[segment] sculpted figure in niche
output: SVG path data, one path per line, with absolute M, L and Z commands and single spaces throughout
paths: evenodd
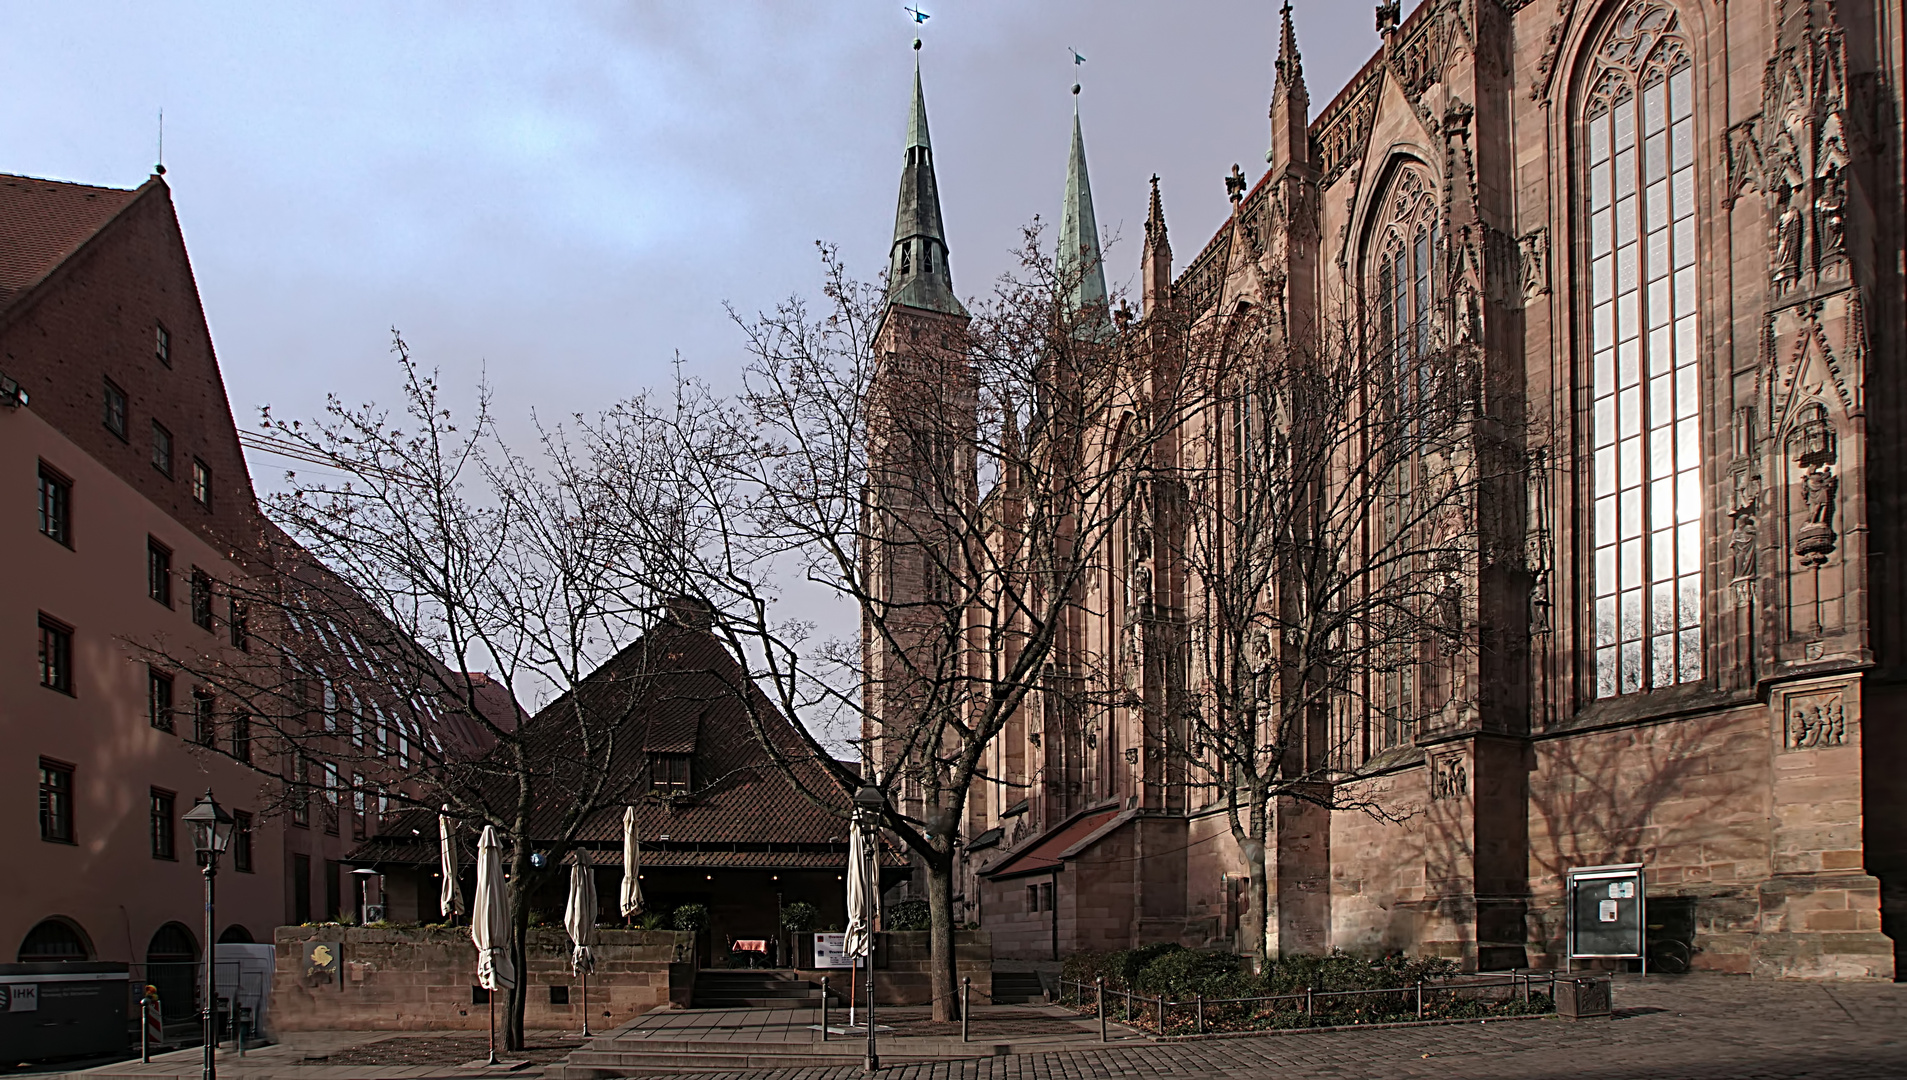
M 1789 187 L 1784 196 L 1784 208 L 1777 223 L 1777 240 L 1774 263 L 1774 280 L 1777 286 L 1790 285 L 1799 279 L 1802 257 L 1801 249 L 1803 225 L 1802 216 L 1797 205 L 1797 192 Z

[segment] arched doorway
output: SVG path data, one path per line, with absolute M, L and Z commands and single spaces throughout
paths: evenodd
M 42 921 L 30 930 L 19 947 L 17 958 L 19 963 L 34 963 L 84 961 L 92 959 L 93 951 L 85 934 L 76 922 L 61 916 L 56 916 Z
M 254 944 L 255 940 L 250 931 L 241 924 L 234 923 L 228 926 L 220 935 L 217 944 Z
M 145 981 L 158 989 L 163 1018 L 168 1021 L 186 1020 L 198 1013 L 196 1000 L 199 946 L 190 929 L 180 923 L 170 922 L 160 927 L 153 935 L 146 954 Z

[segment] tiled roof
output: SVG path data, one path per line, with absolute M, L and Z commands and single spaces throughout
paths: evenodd
M 766 752 L 737 693 L 745 675 L 714 636 L 667 621 L 605 663 L 573 689 L 525 722 L 524 731 L 533 759 L 554 762 L 577 760 L 575 710 L 597 718 L 621 716 L 608 774 L 631 785 L 625 800 L 636 807 L 638 836 L 648 851 L 656 843 L 658 863 L 669 854 L 662 837 L 679 846 L 684 865 L 789 865 L 770 861 L 734 862 L 730 857 L 792 854 L 763 850 L 764 846 L 824 845 L 845 851 L 847 798 L 817 764 L 806 761 L 807 748 L 794 729 L 755 687 L 747 687 L 768 739 L 795 762 L 792 779 Z M 419 814 L 414 822 L 407 815 L 386 832 L 393 840 L 371 841 L 352 855 L 353 861 L 435 861 L 435 815 Z M 693 792 L 684 799 L 662 799 L 646 786 L 649 753 L 692 753 Z M 598 862 L 620 862 L 623 808 L 620 802 L 592 813 L 576 833 L 576 843 L 604 853 Z M 555 793 L 532 812 L 531 833 L 540 839 L 558 837 L 570 800 Z
M 4 174 L 0 174 L 0 309 L 51 272 L 134 199 L 140 191 L 98 187 Z
M 988 877 L 1007 877 L 1056 869 L 1071 848 L 1088 838 L 1122 812 L 1116 807 L 1085 814 L 1066 822 L 1020 851 L 1009 856 L 998 865 L 985 871 Z

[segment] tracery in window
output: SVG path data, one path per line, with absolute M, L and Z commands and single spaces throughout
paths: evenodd
M 1586 189 L 1580 206 L 1587 230 L 1592 401 L 1593 697 L 1604 698 L 1698 680 L 1702 677 L 1703 568 L 1695 224 L 1693 69 L 1674 9 L 1652 0 L 1634 3 L 1614 21 L 1593 57 L 1578 153 Z

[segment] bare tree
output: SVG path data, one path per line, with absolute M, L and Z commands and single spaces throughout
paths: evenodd
M 1183 728 L 1162 733 L 1194 785 L 1222 801 L 1229 828 L 1249 871 L 1246 950 L 1261 963 L 1267 952 L 1269 901 L 1266 849 L 1283 806 L 1359 811 L 1392 819 L 1411 809 L 1372 801 L 1353 783 L 1357 768 L 1381 753 L 1408 754 L 1419 723 L 1461 710 L 1475 697 L 1466 660 L 1479 648 L 1475 583 L 1493 542 L 1488 524 L 1494 501 L 1520 484 L 1521 467 L 1504 436 L 1510 420 L 1485 414 L 1466 351 L 1434 349 L 1429 333 L 1385 334 L 1350 318 L 1314 336 L 1291 335 L 1270 306 L 1211 316 L 1183 333 L 1188 368 L 1203 389 L 1198 421 L 1189 425 L 1174 480 L 1184 525 L 1169 532 L 1192 599 L 1187 632 L 1194 677 Z
M 347 819 L 358 837 L 393 809 L 444 809 L 468 827 L 497 826 L 509 852 L 513 955 L 520 978 L 507 1008 L 506 1046 L 521 1048 L 526 988 L 525 945 L 532 893 L 550 880 L 589 816 L 631 800 L 643 778 L 613 767 L 627 718 L 648 684 L 630 669 L 608 692 L 571 693 L 604 660 L 650 625 L 662 604 L 649 585 L 649 567 L 677 562 L 634 547 L 620 516 L 643 500 L 641 492 L 619 490 L 613 516 L 596 502 L 604 490 L 557 433 L 543 432 L 535 459 L 514 453 L 498 433 L 487 388 L 481 388 L 473 415 L 461 424 L 443 399 L 434 374 L 420 368 L 400 338 L 393 345 L 402 377 L 403 407 L 395 416 L 374 406 L 348 407 L 334 397 L 316 422 L 278 420 L 267 409 L 255 446 L 309 465 L 262 505 L 268 518 L 255 549 L 241 554 L 247 576 L 224 585 L 230 596 L 230 647 L 188 649 L 168 640 L 141 643 L 155 667 L 183 674 L 218 697 L 231 738 L 205 741 L 259 770 L 286 814 L 307 818 L 313 797 L 327 829 Z M 549 705 L 526 717 L 518 702 Z
M 1078 722 L 1074 691 L 1093 662 L 1075 634 L 1109 535 L 1140 489 L 1152 446 L 1179 421 L 1179 388 L 1142 364 L 1103 303 L 1082 308 L 1070 302 L 1078 276 L 1040 253 L 1037 226 L 1027 232 L 1020 273 L 1006 278 L 971 318 L 916 319 L 907 342 L 891 349 L 885 291 L 850 278 L 830 248 L 823 248 L 825 307 L 815 311 L 798 299 L 753 319 L 738 317 L 750 352 L 743 393 L 730 401 L 689 380 L 663 408 L 630 407 L 597 429 L 599 458 L 636 462 L 602 475 L 626 478 L 654 464 L 654 446 L 670 446 L 681 547 L 695 553 L 678 586 L 708 603 L 718 632 L 799 732 L 794 746 L 757 724 L 771 753 L 787 768 L 812 762 L 835 788 L 827 802 L 872 783 L 884 798 L 884 824 L 910 853 L 925 883 L 931 919 L 934 1016 L 958 1017 L 952 889 L 970 795 L 1003 780 L 985 774 L 986 749 L 1016 713 L 1042 714 L 1055 724 Z M 817 634 L 811 611 L 833 607 L 858 623 L 859 640 Z M 834 760 L 831 746 L 857 745 L 860 765 Z M 625 518 L 653 526 L 665 519 L 638 509 Z

